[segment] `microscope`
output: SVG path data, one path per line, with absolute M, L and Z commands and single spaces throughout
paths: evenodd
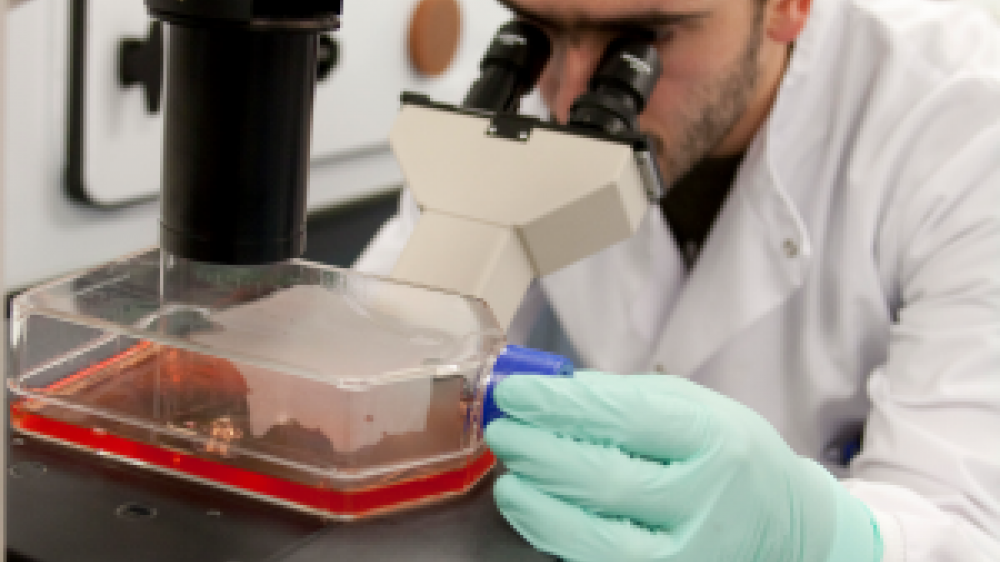
M 664 189 L 650 139 L 639 132 L 638 118 L 661 73 L 656 48 L 640 38 L 618 38 L 609 45 L 589 84 L 589 90 L 574 102 L 566 126 L 516 114 L 521 98 L 533 87 L 549 58 L 550 44 L 544 32 L 528 23 L 517 21 L 501 26 L 481 63 L 481 74 L 460 108 L 439 104 L 420 96 L 404 95 L 401 112 L 390 135 L 392 147 L 422 213 L 415 231 L 391 275 L 395 278 L 481 297 L 489 304 L 503 326 L 508 326 L 532 280 L 557 270 L 634 235 L 652 202 L 661 198 Z
M 480 76 L 458 108 L 407 93 L 390 139 L 422 212 L 419 224 L 390 279 L 302 262 L 310 132 L 319 34 L 339 27 L 340 0 L 145 0 L 152 14 L 166 22 L 169 34 L 160 246 L 31 290 L 14 301 L 12 316 L 11 424 L 17 432 L 331 520 L 350 521 L 406 509 L 466 493 L 490 472 L 496 459 L 482 441 L 483 427 L 499 413 L 490 399 L 495 382 L 525 372 L 570 377 L 573 365 L 561 357 L 507 345 L 505 331 L 531 281 L 631 236 L 662 189 L 651 142 L 638 131 L 638 118 L 660 74 L 656 50 L 642 39 L 622 38 L 611 43 L 586 92 L 576 101 L 564 126 L 517 114 L 520 98 L 532 88 L 550 57 L 546 34 L 522 21 L 502 26 L 483 60 Z

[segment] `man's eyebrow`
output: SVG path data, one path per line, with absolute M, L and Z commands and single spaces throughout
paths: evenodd
M 707 16 L 709 12 L 675 13 L 653 12 L 605 18 L 580 18 L 570 23 L 562 22 L 547 16 L 529 11 L 517 4 L 512 0 L 496 0 L 521 19 L 538 24 L 555 31 L 564 31 L 568 27 L 574 29 L 593 29 L 616 30 L 631 28 L 652 27 L 673 25 Z

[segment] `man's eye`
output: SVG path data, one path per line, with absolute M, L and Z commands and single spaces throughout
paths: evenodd
M 676 34 L 676 30 L 674 26 L 662 26 L 658 27 L 644 28 L 639 32 L 639 36 L 645 40 L 650 42 L 659 44 L 668 42 L 673 39 Z
M 658 30 L 656 36 L 654 40 L 657 44 L 663 44 L 668 43 L 673 40 L 676 34 L 676 29 L 672 27 Z
M 629 25 L 613 31 L 613 35 L 621 37 L 628 37 L 642 41 L 657 44 L 668 42 L 674 37 L 676 30 L 673 25 L 643 26 L 639 25 Z
M 550 37 L 550 39 L 555 39 L 560 35 L 560 31 L 547 23 L 530 18 L 522 17 L 518 17 L 517 19 L 522 22 L 529 24 L 538 28 Z

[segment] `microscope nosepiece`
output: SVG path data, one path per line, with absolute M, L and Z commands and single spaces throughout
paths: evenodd
M 146 0 L 147 7 L 153 16 L 168 22 L 204 25 L 232 25 L 262 29 L 279 29 L 309 31 L 328 31 L 339 27 L 339 19 L 342 12 L 342 0 Z
M 166 22 L 169 35 L 166 80 L 161 227 L 161 244 L 168 253 L 191 260 L 228 265 L 253 265 L 279 262 L 300 256 L 305 246 L 306 191 L 309 167 L 311 126 L 321 32 L 338 27 L 342 0 L 145 0 L 152 15 Z

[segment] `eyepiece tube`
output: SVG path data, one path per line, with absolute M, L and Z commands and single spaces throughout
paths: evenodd
M 635 132 L 638 128 L 638 117 L 643 110 L 662 72 L 659 55 L 654 46 L 646 41 L 625 37 L 614 40 L 608 47 L 589 84 L 589 90 L 576 100 L 570 110 L 569 125 L 600 130 L 610 135 L 630 131 Z
M 498 112 L 516 112 L 521 98 L 535 85 L 551 54 L 551 46 L 547 35 L 539 28 L 526 22 L 512 21 L 500 27 L 480 64 L 481 74 L 470 90 L 463 103 L 463 107 Z

